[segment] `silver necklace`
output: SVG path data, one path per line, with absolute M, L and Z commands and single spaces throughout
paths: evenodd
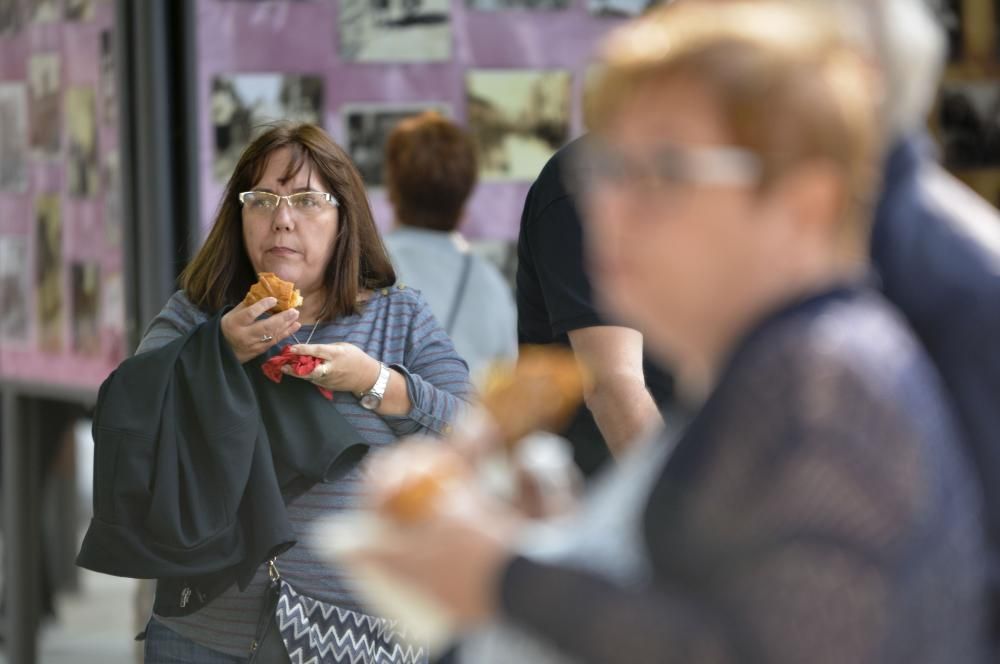
M 319 326 L 319 320 L 314 325 L 307 338 L 306 344 L 302 344 L 294 333 L 291 335 L 295 341 L 297 345 L 308 345 L 311 341 L 316 330 Z

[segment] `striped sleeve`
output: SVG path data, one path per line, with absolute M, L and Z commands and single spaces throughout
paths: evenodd
M 164 307 L 148 326 L 136 351 L 137 354 L 161 348 L 175 339 L 186 334 L 196 326 L 207 320 L 207 316 L 192 303 L 182 291 L 178 291 L 173 294 Z
M 451 340 L 438 323 L 426 302 L 419 298 L 409 324 L 404 355 L 406 365 L 394 364 L 391 366 L 405 377 L 412 408 L 406 417 L 384 417 L 397 436 L 402 436 L 423 433 L 444 434 L 462 409 L 472 398 L 472 391 L 467 364 L 457 353 Z

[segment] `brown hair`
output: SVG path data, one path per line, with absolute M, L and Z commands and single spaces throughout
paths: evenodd
M 781 0 L 717 0 L 713 2 L 680 2 L 654 11 L 614 32 L 605 45 L 602 71 L 596 77 L 586 96 L 587 123 L 599 133 L 638 89 L 675 77 L 689 78 L 705 88 L 717 102 L 733 143 L 757 153 L 763 165 L 762 189 L 807 162 L 819 160 L 835 166 L 845 182 L 843 233 L 854 243 L 865 240 L 879 165 L 875 86 L 869 70 L 845 33 L 838 29 L 843 23 L 834 14 Z
M 206 312 L 212 313 L 227 305 L 240 302 L 257 278 L 245 249 L 242 231 L 242 211 L 238 196 L 240 192 L 249 190 L 261 179 L 271 154 L 282 148 L 291 149 L 291 159 L 282 181 L 290 180 L 304 167 L 311 169 L 338 201 L 339 226 L 333 253 L 325 271 L 326 300 L 320 318 L 330 319 L 356 312 L 358 295 L 361 290 L 391 286 L 395 281 L 395 273 L 375 224 L 361 177 L 347 155 L 322 128 L 312 124 L 279 124 L 271 127 L 249 145 L 241 156 L 227 185 L 213 226 L 204 244 L 180 276 L 180 284 L 193 303 Z
M 386 143 L 385 176 L 389 197 L 395 209 L 397 219 L 401 224 L 441 231 L 452 231 L 458 226 L 465 203 L 477 180 L 477 164 L 475 148 L 471 139 L 465 131 L 435 112 L 427 112 L 403 121 L 392 131 Z

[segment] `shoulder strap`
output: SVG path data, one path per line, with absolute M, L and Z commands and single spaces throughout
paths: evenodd
M 457 317 L 467 286 L 470 274 L 473 258 L 471 253 L 465 253 L 460 280 L 457 286 L 450 309 L 445 329 L 447 334 L 451 336 Z

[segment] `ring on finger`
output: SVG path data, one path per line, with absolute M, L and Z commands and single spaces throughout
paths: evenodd
M 273 336 L 268 334 L 265 334 L 260 337 L 260 342 L 263 343 L 267 343 L 273 341 L 274 337 Z

